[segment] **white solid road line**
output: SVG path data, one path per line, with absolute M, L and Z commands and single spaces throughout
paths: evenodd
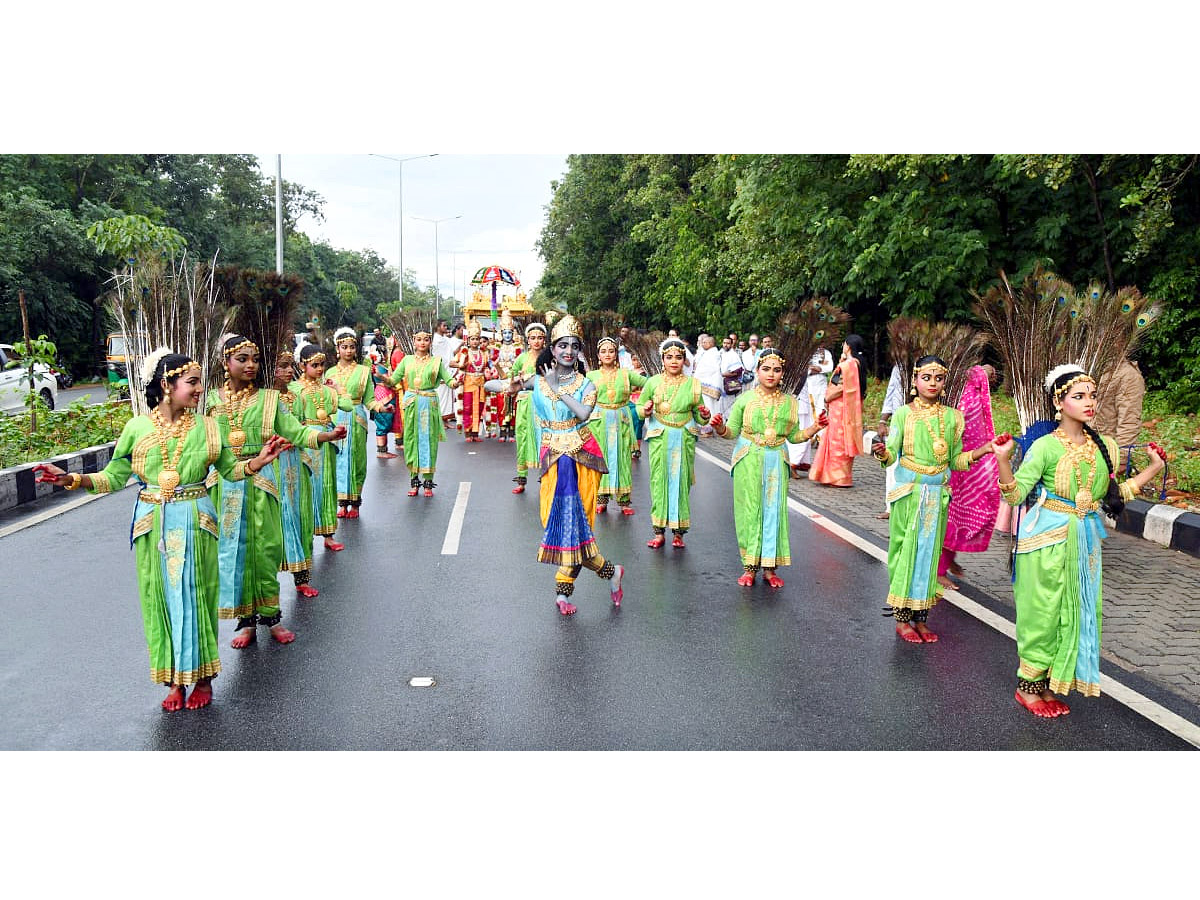
M 97 500 L 106 495 L 101 493 L 93 495 L 86 495 L 41 513 L 35 515 L 27 519 L 0 529 L 0 538 L 40 523 L 58 515 L 77 508 L 87 503 Z
M 1111 697 L 1145 718 L 1196 747 L 1200 747 L 1200 727 L 1108 676 L 1101 673 L 1101 688 Z M 886 565 L 887 552 L 859 535 L 828 519 L 824 515 L 789 496 L 788 505 L 790 509 L 802 515 L 818 526 Z M 1015 626 L 1006 619 L 958 592 L 948 589 L 943 596 L 945 600 L 1015 641 Z M 707 451 L 697 447 L 697 455 L 729 472 L 730 465 Z
M 457 496 L 448 525 L 446 534 L 441 552 L 442 555 L 457 555 L 462 529 L 464 523 L 471 486 L 471 482 L 460 482 Z

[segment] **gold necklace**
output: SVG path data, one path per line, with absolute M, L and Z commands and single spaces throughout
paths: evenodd
M 231 381 L 227 378 L 224 385 L 230 425 L 229 443 L 234 453 L 239 455 L 248 437 L 242 425 L 245 411 L 252 401 L 251 399 L 257 390 L 257 386 L 250 384 L 237 391 L 232 391 Z
M 927 403 L 918 398 L 915 402 L 916 420 L 922 423 L 930 437 L 935 464 L 944 465 L 949 461 L 949 447 L 947 442 L 944 438 L 944 423 L 942 413 L 942 408 L 939 402 Z M 936 420 L 937 424 L 936 433 L 930 420 Z
M 1060 426 L 1054 433 L 1064 445 L 1066 457 L 1073 470 L 1077 487 L 1075 505 L 1077 510 L 1090 511 L 1093 507 L 1095 497 L 1094 490 L 1098 469 L 1096 462 L 1096 446 L 1089 435 L 1084 435 L 1085 439 L 1082 444 L 1075 444 Z M 1085 486 L 1082 471 L 1082 464 L 1086 459 L 1091 469 L 1089 483 Z
M 689 377 L 681 374 L 676 376 L 663 374 L 662 379 L 653 396 L 654 407 L 656 414 L 660 407 L 666 406 L 665 412 L 672 412 L 675 399 L 682 387 Z M 665 389 L 669 387 L 675 387 L 668 398 Z
M 155 408 L 150 415 L 154 424 L 162 461 L 162 469 L 158 478 L 160 495 L 172 493 L 180 482 L 178 467 L 187 433 L 194 423 L 194 416 L 186 410 L 175 423 L 167 424 L 159 409 Z M 177 441 L 174 453 L 168 458 L 167 441 L 173 437 Z
M 322 384 L 306 375 L 303 375 L 300 380 L 302 385 L 302 394 L 310 400 L 316 409 L 315 418 L 322 424 L 328 423 L 330 416 L 322 402 L 324 398 Z
M 764 421 L 764 438 L 769 442 L 776 440 L 778 433 L 775 427 L 775 417 L 778 410 L 784 403 L 782 392 L 777 389 L 769 391 L 760 385 L 755 388 L 756 400 L 763 411 Z

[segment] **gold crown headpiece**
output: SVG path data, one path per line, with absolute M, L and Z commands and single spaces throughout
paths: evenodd
M 597 342 L 597 350 L 606 345 L 606 344 L 610 345 L 615 349 L 619 349 L 619 341 L 615 337 L 606 335 L 600 338 Z
M 465 332 L 468 337 L 472 336 L 481 337 L 482 335 L 482 329 L 478 319 L 473 319 L 467 324 Z
M 929 362 L 922 366 L 918 367 L 914 366 L 913 372 L 914 376 L 927 372 L 934 374 L 942 373 L 943 374 L 948 374 L 948 369 L 945 365 L 938 361 L 934 360 Z
M 660 356 L 665 356 L 666 351 L 670 349 L 678 349 L 686 358 L 687 350 L 686 344 L 680 338 L 674 337 L 669 337 L 659 344 L 659 350 Z
M 550 336 L 550 340 L 552 344 L 557 342 L 560 338 L 571 336 L 582 340 L 582 327 L 576 318 L 568 314 L 562 317 L 554 326 Z
M 193 368 L 201 370 L 200 364 L 193 360 L 189 360 L 175 369 L 164 371 L 162 379 L 169 379 L 176 376 L 181 375 L 185 372 Z
M 778 349 L 773 347 L 772 347 L 762 349 L 758 358 L 756 366 L 761 366 L 762 362 L 766 357 L 771 356 L 777 357 L 781 365 L 786 365 L 786 359 Z
M 544 336 L 548 336 L 548 330 L 546 324 L 539 322 L 533 322 L 526 326 L 524 333 L 527 339 L 533 331 L 540 331 Z
M 1069 364 L 1057 367 L 1048 374 L 1045 384 L 1047 391 L 1052 393 L 1053 399 L 1056 405 L 1073 385 L 1084 380 L 1095 385 L 1095 379 L 1078 366 Z M 1069 374 L 1073 375 L 1056 388 L 1053 384 L 1060 378 Z
M 225 357 L 230 356 L 242 349 L 247 348 L 257 350 L 258 346 L 254 341 L 245 337 L 242 341 L 228 348 L 224 349 L 223 353 Z M 237 337 L 237 335 L 231 335 L 228 337 Z

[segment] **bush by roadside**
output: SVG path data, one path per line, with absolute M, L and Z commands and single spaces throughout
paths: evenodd
M 38 410 L 38 432 L 29 434 L 29 412 L 0 416 L 0 469 L 32 462 L 39 462 L 55 456 L 115 441 L 132 414 L 129 402 L 109 402 L 90 406 L 80 400 L 61 410 L 50 411 L 42 404 Z

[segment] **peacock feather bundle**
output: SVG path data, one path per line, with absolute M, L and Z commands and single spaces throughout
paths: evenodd
M 411 308 L 407 310 L 392 313 L 384 317 L 383 321 L 395 336 L 397 345 L 407 356 L 415 353 L 414 335 L 422 331 L 428 332 L 431 336 L 435 331 L 436 317 L 431 309 Z
M 626 346 L 642 373 L 648 377 L 661 373 L 663 369 L 661 356 L 659 350 L 662 341 L 666 340 L 667 336 L 664 332 L 657 330 L 646 332 L 632 331 L 626 341 Z
M 226 331 L 230 314 L 220 297 L 213 275 L 213 264 L 192 265 L 185 250 L 178 259 L 147 258 L 121 273 L 114 273 L 108 298 L 108 306 L 116 327 L 124 335 L 132 407 L 135 414 L 147 414 L 141 364 L 154 349 L 168 347 L 197 361 L 202 368 L 202 383 L 208 384 L 215 359 L 211 352 L 220 334 Z
M 244 335 L 256 343 L 260 352 L 258 380 L 260 387 L 272 384 L 276 359 L 279 353 L 293 348 L 294 314 L 303 297 L 304 283 L 300 277 L 290 274 L 229 265 L 217 267 L 212 275 L 217 293 L 231 314 L 226 331 Z M 220 349 L 213 344 L 214 359 L 220 359 Z
M 974 313 L 987 325 L 990 340 L 1003 360 L 1022 430 L 1027 431 L 1035 422 L 1053 420 L 1054 408 L 1042 382 L 1048 372 L 1059 364 L 1076 364 L 1099 379 L 1130 355 L 1161 314 L 1161 306 L 1131 286 L 1112 292 L 1095 283 L 1078 292 L 1070 283 L 1039 265 L 1016 290 L 1001 270 L 999 282 L 981 295 L 975 293 Z
M 819 347 L 829 349 L 835 360 L 840 356 L 840 349 L 848 331 L 850 316 L 826 297 L 814 297 L 800 302 L 780 316 L 775 329 L 774 342 L 785 360 L 781 389 L 788 393 L 798 393 L 809 374 L 810 362 Z
M 944 360 L 949 370 L 943 392 L 943 403 L 957 407 L 972 367 L 980 363 L 987 343 L 987 336 L 968 325 L 900 317 L 891 320 L 887 327 L 891 357 L 902 373 L 904 397 L 910 396 L 913 369 L 917 360 L 926 355 L 935 355 Z

